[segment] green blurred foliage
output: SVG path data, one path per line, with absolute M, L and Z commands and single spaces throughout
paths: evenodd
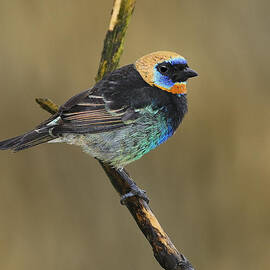
M 200 76 L 189 81 L 189 112 L 180 129 L 169 141 L 127 168 L 139 185 L 148 191 L 151 201 L 151 205 L 160 221 L 177 246 L 191 261 L 197 269 L 246 269 L 269 269 L 270 239 L 269 191 L 270 187 L 270 118 L 269 101 L 270 95 L 268 79 L 270 56 L 269 13 L 270 1 L 211 1 L 150 0 L 138 1 L 128 32 L 121 64 L 131 63 L 144 54 L 158 50 L 172 50 L 184 55 Z M 66 145 L 46 144 L 20 153 L 0 152 L 0 268 L 5 270 L 92 269 L 159 269 L 149 246 L 126 209 L 119 204 L 119 199 L 98 163 L 78 148 Z M 33 100 L 37 97 L 48 97 L 60 104 L 73 95 L 91 86 L 94 82 L 104 38 L 109 21 L 112 1 L 60 1 L 0 0 L 0 82 L 0 107 L 1 139 L 21 134 L 48 117 L 47 113 L 39 108 Z

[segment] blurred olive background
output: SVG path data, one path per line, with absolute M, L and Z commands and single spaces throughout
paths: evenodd
M 128 170 L 139 185 L 148 191 L 153 210 L 179 250 L 183 252 L 197 269 L 269 269 L 270 247 L 270 213 L 269 209 L 270 171 L 269 161 L 270 155 L 269 62 L 270 33 L 269 1 L 251 1 L 247 0 L 211 1 L 150 0 L 138 1 L 128 31 L 121 65 L 131 63 L 144 54 L 158 50 L 169 50 L 176 51 L 188 58 L 190 66 L 198 72 L 200 76 L 189 81 L 189 112 L 181 127 L 172 139 L 138 161 L 128 166 Z M 160 269 L 147 242 L 126 209 L 119 204 L 119 198 L 97 162 L 75 146 L 46 144 L 20 153 L 0 152 L 0 269 L 6 270 L 89 269 Z M 76 93 L 93 85 L 110 16 L 112 1 L 61 0 L 34 1 L 0 0 L 0 121 L 1 125 L 0 140 L 26 132 L 50 115 L 35 105 L 35 97 L 48 97 L 60 104 Z

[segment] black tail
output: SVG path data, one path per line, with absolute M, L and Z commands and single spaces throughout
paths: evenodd
M 55 138 L 54 136 L 50 135 L 49 130 L 50 129 L 46 127 L 42 127 L 42 128 L 37 129 L 16 137 L 0 142 L 0 150 L 5 150 L 10 149 L 15 151 L 15 152 L 38 145 L 39 144 L 47 142 Z

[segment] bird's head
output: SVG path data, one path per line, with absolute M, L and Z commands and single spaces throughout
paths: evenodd
M 186 94 L 187 91 L 186 86 L 187 80 L 198 75 L 196 72 L 190 69 L 185 58 L 173 52 L 163 51 L 159 51 L 144 56 L 140 58 L 135 62 L 135 66 L 137 70 L 140 74 L 144 81 L 153 86 L 155 86 L 163 90 L 170 92 L 174 94 Z

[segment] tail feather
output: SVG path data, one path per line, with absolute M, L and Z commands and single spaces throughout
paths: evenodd
M 55 139 L 49 132 L 49 128 L 44 127 L 36 130 L 33 130 L 20 136 L 19 136 L 0 142 L 0 150 L 5 150 L 10 149 L 16 152 L 28 148 L 35 146 L 39 144 L 47 142 L 53 139 Z

